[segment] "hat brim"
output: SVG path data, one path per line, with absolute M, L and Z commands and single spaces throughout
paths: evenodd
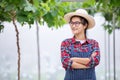
M 77 15 L 75 16 L 80 16 L 85 18 L 88 22 L 88 29 L 93 28 L 95 25 L 95 21 L 93 17 L 89 15 L 75 12 L 69 12 L 71 13 L 67 13 L 64 17 L 64 18 L 68 24 L 70 21 L 70 19 L 71 17 Z

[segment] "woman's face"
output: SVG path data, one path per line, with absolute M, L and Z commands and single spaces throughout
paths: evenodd
M 71 23 L 69 23 L 73 34 L 75 35 L 79 34 L 83 34 L 86 27 L 86 26 L 83 25 L 79 17 L 73 17 L 70 22 Z

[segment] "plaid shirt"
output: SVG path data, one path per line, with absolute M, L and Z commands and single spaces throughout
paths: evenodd
M 99 46 L 97 41 L 92 39 L 88 39 L 82 44 L 81 45 L 80 41 L 76 41 L 74 37 L 72 38 L 71 38 L 64 40 L 61 44 L 61 61 L 64 68 L 67 69 L 71 68 L 72 60 L 71 62 L 70 57 L 71 47 L 69 46 L 74 45 L 74 51 L 77 52 L 81 52 L 79 51 L 84 52 L 88 52 L 88 47 L 84 45 L 92 44 L 91 45 L 93 46 L 91 47 L 94 53 L 95 51 L 97 53 L 96 56 L 92 57 L 90 55 L 89 59 L 90 57 L 90 62 L 85 66 L 94 67 L 99 64 L 100 58 L 100 53 Z

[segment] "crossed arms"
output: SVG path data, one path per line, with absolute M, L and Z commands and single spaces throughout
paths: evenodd
M 98 65 L 100 60 L 100 54 L 99 47 L 97 42 L 95 42 L 93 46 L 94 48 L 93 47 L 93 52 L 90 57 L 86 58 L 74 57 L 71 58 L 69 52 L 70 54 L 68 47 L 69 46 L 65 43 L 62 44 L 61 49 L 61 61 L 64 68 L 67 69 L 71 68 L 74 69 L 78 69 L 89 68 L 94 67 Z
M 94 54 L 93 52 L 90 58 L 82 58 L 74 57 L 69 59 L 72 61 L 71 67 L 75 69 L 90 68 L 91 67 L 87 65 L 90 63 L 91 59 L 92 56 L 92 58 L 96 56 L 97 53 L 95 51 Z

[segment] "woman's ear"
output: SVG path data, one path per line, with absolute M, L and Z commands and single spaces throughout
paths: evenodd
M 87 27 L 87 23 L 85 26 L 84 24 L 84 29 L 88 28 Z
M 84 27 L 84 29 L 87 29 L 88 25 L 89 24 L 85 24 Z

